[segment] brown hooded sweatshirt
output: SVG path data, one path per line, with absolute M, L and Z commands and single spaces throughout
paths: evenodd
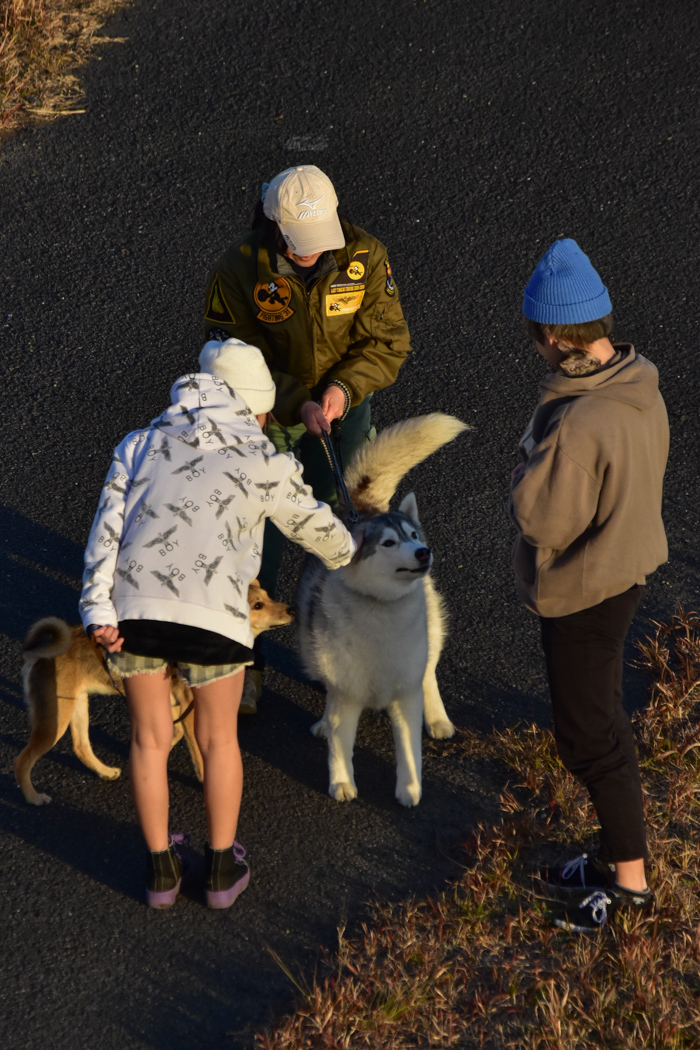
M 661 515 L 662 487 L 669 446 L 668 420 L 655 366 L 626 343 L 614 346 L 621 359 L 592 375 L 571 378 L 553 372 L 543 381 L 541 398 L 519 447 L 526 468 L 511 490 L 510 514 L 518 530 L 514 553 L 517 594 L 528 608 L 542 617 L 559 617 L 585 609 L 645 581 L 645 577 L 668 559 L 668 548 Z

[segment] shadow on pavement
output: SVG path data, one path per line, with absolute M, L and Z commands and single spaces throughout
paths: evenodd
M 144 850 L 141 835 L 135 823 L 128 824 L 108 816 L 72 807 L 55 800 L 48 805 L 35 807 L 25 803 L 12 775 L 0 776 L 0 833 L 16 837 L 59 860 L 66 865 L 81 871 L 96 881 L 126 896 L 140 901 L 143 896 L 143 879 L 136 876 L 133 858 Z
M 22 639 L 30 625 L 41 616 L 54 615 L 62 617 L 73 623 L 78 621 L 78 601 L 83 565 L 83 550 L 78 545 L 7 507 L 0 507 L 0 577 L 4 580 L 0 597 L 0 631 L 12 638 Z

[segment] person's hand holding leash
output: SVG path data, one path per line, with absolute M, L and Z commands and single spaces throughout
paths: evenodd
M 330 433 L 330 423 L 319 404 L 312 401 L 308 401 L 302 406 L 301 413 L 301 420 L 307 431 L 315 436 L 320 437 L 323 432 Z
M 338 418 L 342 418 L 345 410 L 345 395 L 342 389 L 336 384 L 331 384 L 325 390 L 321 398 L 321 408 L 325 416 L 329 423 Z
M 119 634 L 118 628 L 108 625 L 91 627 L 88 631 L 88 634 L 99 644 L 109 652 L 119 652 L 122 648 L 124 639 Z
M 332 384 L 327 387 L 322 396 L 320 405 L 315 402 L 309 401 L 303 405 L 300 413 L 302 422 L 308 431 L 317 437 L 321 437 L 322 432 L 330 433 L 330 423 L 334 420 L 342 417 L 345 410 L 345 395 L 339 386 Z

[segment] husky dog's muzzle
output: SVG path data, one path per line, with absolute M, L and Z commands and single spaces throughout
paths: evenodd
M 415 557 L 419 563 L 417 567 L 413 568 L 403 567 L 396 570 L 398 572 L 408 572 L 412 574 L 421 574 L 425 573 L 430 569 L 432 562 L 432 553 L 429 547 L 420 547 L 415 550 Z

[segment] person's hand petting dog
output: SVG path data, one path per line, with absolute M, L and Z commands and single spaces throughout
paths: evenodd
M 356 546 L 356 549 L 352 559 L 351 564 L 358 559 L 360 551 L 362 547 L 364 536 L 364 529 L 363 525 L 355 525 L 350 529 L 353 540 Z

